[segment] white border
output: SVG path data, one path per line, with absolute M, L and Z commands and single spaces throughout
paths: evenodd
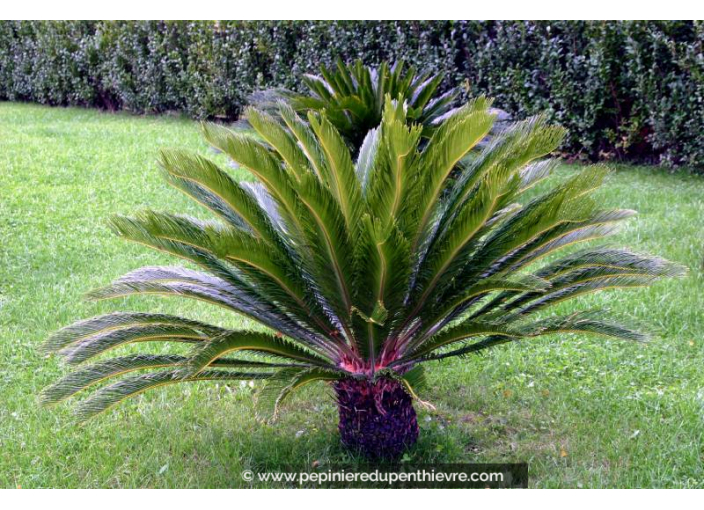
M 704 1 L 695 9 L 695 2 L 673 0 L 652 7 L 644 3 L 633 4 L 592 0 L 575 5 L 566 6 L 564 1 L 502 2 L 502 7 L 477 5 L 473 3 L 438 1 L 396 3 L 364 0 L 337 4 L 333 2 L 291 2 L 265 1 L 257 5 L 229 2 L 230 11 L 196 3 L 154 2 L 123 0 L 117 6 L 85 8 L 84 2 L 70 1 L 54 2 L 30 1 L 3 6 L 2 14 L 9 19 L 34 18 L 39 14 L 51 19 L 60 17 L 106 19 L 134 18 L 136 14 L 148 18 L 218 18 L 228 14 L 252 20 L 273 13 L 284 17 L 303 16 L 348 19 L 347 13 L 354 12 L 356 18 L 372 15 L 376 19 L 389 19 L 402 14 L 406 16 L 460 18 L 460 14 L 469 14 L 486 18 L 502 18 L 508 15 L 538 18 L 618 18 L 636 14 L 642 19 L 663 17 L 702 18 Z M 191 490 L 148 492 L 143 490 L 115 491 L 108 494 L 102 491 L 4 491 L 1 498 L 4 508 L 16 508 L 33 503 L 47 508 L 62 507 L 109 510 L 113 508 L 123 510 L 127 504 L 137 508 L 166 507 L 170 510 L 204 508 L 209 502 L 218 503 L 224 508 L 243 507 L 249 503 L 270 505 L 285 504 L 285 508 L 309 507 L 312 500 L 328 503 L 333 510 L 356 509 L 365 502 L 377 507 L 402 508 L 408 503 L 433 507 L 438 504 L 438 497 L 443 497 L 443 504 L 478 507 L 483 504 L 495 505 L 499 501 L 518 507 L 540 506 L 541 510 L 562 509 L 573 502 L 568 495 L 555 491 L 537 493 L 533 491 L 476 491 L 469 493 L 430 492 L 426 490 L 376 492 L 360 491 L 340 499 L 338 492 L 328 490 L 296 491 L 286 493 L 269 491 L 261 495 L 254 491 L 242 491 L 235 497 L 221 490 L 195 493 Z M 650 491 L 628 494 L 628 506 L 635 506 L 641 501 L 653 506 L 671 507 L 682 496 L 681 492 Z M 580 505 L 614 504 L 614 494 L 601 491 L 590 491 L 579 495 Z
M 580 509 L 595 505 L 636 507 L 643 503 L 650 508 L 660 508 L 692 502 L 693 493 L 688 493 L 684 490 L 644 490 L 627 492 L 600 490 L 582 491 L 579 495 L 562 490 L 488 490 L 459 491 L 450 489 L 362 490 L 350 490 L 343 496 L 339 490 L 329 489 L 306 489 L 300 490 L 266 489 L 262 491 L 241 489 L 236 495 L 226 489 L 205 491 L 192 489 L 151 491 L 147 489 L 131 490 L 65 490 L 56 491 L 36 490 L 2 491 L 1 498 L 5 508 L 21 508 L 27 505 L 43 505 L 47 508 L 70 508 L 74 510 L 123 510 L 127 508 L 167 508 L 171 510 L 190 510 L 214 507 L 227 509 L 244 508 L 275 508 L 279 505 L 287 510 L 321 508 L 311 504 L 324 503 L 329 510 L 358 510 L 362 508 L 414 509 L 420 508 L 479 508 L 561 510 L 573 505 L 578 497 Z
M 640 19 L 704 19 L 704 3 L 690 0 L 672 0 L 665 2 L 634 0 L 594 0 L 571 2 L 560 0 L 505 0 L 501 2 L 465 2 L 457 0 L 357 0 L 333 2 L 329 0 L 269 0 L 261 2 L 244 2 L 235 0 L 216 2 L 125 0 L 118 2 L 90 2 L 75 0 L 28 0 L 24 2 L 13 2 L 6 0 L 0 13 L 7 19 L 138 19 L 231 19 L 267 19 L 273 15 L 286 19 L 325 19 L 344 20 L 364 18 L 391 20 L 403 16 L 413 19 L 463 19 L 468 16 L 484 19 L 631 19 L 636 16 Z

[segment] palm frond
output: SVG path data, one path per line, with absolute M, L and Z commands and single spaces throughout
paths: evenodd
M 545 335 L 561 333 L 584 333 L 639 342 L 644 342 L 650 339 L 648 335 L 632 327 L 607 319 L 603 319 L 604 313 L 600 311 L 583 311 L 560 317 L 554 317 L 538 321 L 532 324 L 536 331 L 535 335 Z
M 183 325 L 157 324 L 147 324 L 143 325 L 108 330 L 85 337 L 74 343 L 70 344 L 58 351 L 69 364 L 78 364 L 114 348 L 137 342 L 156 341 L 187 343 L 197 343 L 202 342 L 209 338 L 207 334 L 196 328 Z
M 330 361 L 285 339 L 270 334 L 244 331 L 230 331 L 207 342 L 192 353 L 182 373 L 183 377 L 191 377 L 208 367 L 213 361 L 227 354 L 240 351 L 245 351 L 263 354 L 289 360 L 293 360 L 314 365 L 330 365 Z
M 216 335 L 225 331 L 224 329 L 198 321 L 165 314 L 114 312 L 77 322 L 56 332 L 49 337 L 42 346 L 42 351 L 48 353 L 58 351 L 74 343 L 104 332 L 130 327 L 138 327 L 150 325 L 165 325 L 190 328 L 195 331 L 199 331 L 206 335 Z
M 300 114 L 324 111 L 327 118 L 344 137 L 352 147 L 360 147 L 366 133 L 380 124 L 383 115 L 384 99 L 387 95 L 396 98 L 401 95 L 406 103 L 409 121 L 419 124 L 427 137 L 432 135 L 435 127 L 441 123 L 452 110 L 459 95 L 458 88 L 452 88 L 440 95 L 436 95 L 445 77 L 441 73 L 419 72 L 413 67 L 407 67 L 403 61 L 398 61 L 391 67 L 385 62 L 377 68 L 365 67 L 360 60 L 346 66 L 339 58 L 334 67 L 322 67 L 319 75 L 306 75 L 302 78 L 308 92 L 300 93 L 278 89 L 260 93 L 252 97 L 256 106 L 271 111 L 277 102 L 283 101 Z
M 190 298 L 219 306 L 240 313 L 303 342 L 314 342 L 315 337 L 314 333 L 302 327 L 278 309 L 275 304 L 264 301 L 253 289 L 243 282 L 232 283 L 206 273 L 178 267 L 166 267 L 158 266 L 138 269 L 119 278 L 110 285 L 93 291 L 88 294 L 89 299 L 99 300 L 119 298 L 134 295 L 143 295 L 147 294 Z
M 456 108 L 454 91 L 437 96 L 442 77 L 402 65 L 369 67 L 339 63 L 305 79 L 308 94 L 280 91 L 268 95 L 266 111 L 248 108 L 246 115 L 257 137 L 212 124 L 202 126 L 206 140 L 257 181 L 243 184 L 207 158 L 182 151 L 164 151 L 159 161 L 167 181 L 214 213 L 213 220 L 150 210 L 111 219 L 111 227 L 119 236 L 197 265 L 198 270 L 170 266 L 138 268 L 88 296 L 95 299 L 151 294 L 192 298 L 217 305 L 260 323 L 274 332 L 235 331 L 171 315 L 140 313 L 109 314 L 78 322 L 52 335 L 43 347 L 46 352 L 58 352 L 74 365 L 135 342 L 192 343 L 190 353 L 129 354 L 80 368 L 46 390 L 42 399 L 50 404 L 134 371 L 150 370 L 101 387 L 77 407 L 84 419 L 148 389 L 184 381 L 267 379 L 260 400 L 275 412 L 282 400 L 297 388 L 312 382 L 345 379 L 351 389 L 385 378 L 403 399 L 399 384 L 415 399 L 424 379 L 421 363 L 480 352 L 506 343 L 557 333 L 585 333 L 638 341 L 646 338 L 638 329 L 609 319 L 603 312 L 571 313 L 556 318 L 547 314 L 551 307 L 593 292 L 649 285 L 660 278 L 683 276 L 685 269 L 669 261 L 621 249 L 591 247 L 560 257 L 560 250 L 617 233 L 619 223 L 635 214 L 629 210 L 600 208 L 594 192 L 608 177 L 605 167 L 590 167 L 555 185 L 548 178 L 557 164 L 546 157 L 559 146 L 565 131 L 539 116 L 496 129 L 490 100 L 482 97 Z M 547 190 L 528 201 L 526 193 L 539 183 Z
M 251 195 L 242 185 L 234 181 L 227 173 L 205 158 L 182 151 L 162 151 L 160 160 L 160 164 L 167 174 L 167 181 L 171 183 L 211 209 L 237 227 L 244 225 L 258 237 L 266 242 L 272 242 L 273 237 L 272 226 L 267 216 L 262 213 L 261 209 Z M 208 198 L 203 198 L 206 192 Z M 203 191 L 198 194 L 196 190 Z
M 212 370 L 204 371 L 193 377 L 185 379 L 179 376 L 179 370 L 167 370 L 126 378 L 100 389 L 77 405 L 75 413 L 79 421 L 84 421 L 114 406 L 127 399 L 138 395 L 148 390 L 173 384 L 185 382 L 250 380 L 265 379 L 270 378 L 271 374 L 256 372 L 237 372 L 225 370 Z
M 267 378 L 263 388 L 258 393 L 256 399 L 256 408 L 258 416 L 264 419 L 275 419 L 283 401 L 295 391 L 308 384 L 319 381 L 333 381 L 338 379 L 343 375 L 339 372 L 331 369 L 315 368 L 284 368 L 275 373 L 272 377 Z
M 361 210 L 361 202 L 360 198 L 361 192 L 360 184 L 356 176 L 351 156 L 341 137 L 337 131 L 327 119 L 317 117 L 310 113 L 308 119 L 319 141 L 327 162 L 324 182 L 331 191 L 339 205 L 349 231 L 354 232 L 357 227 Z

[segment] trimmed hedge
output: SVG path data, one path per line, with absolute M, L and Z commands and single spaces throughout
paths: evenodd
M 704 23 L 696 22 L 376 22 L 160 22 L 0 22 L 0 99 L 58 105 L 78 105 L 145 113 L 180 111 L 194 118 L 236 119 L 250 92 L 272 86 L 299 87 L 294 78 L 305 72 L 314 72 L 321 63 L 332 63 L 339 54 L 345 61 L 360 58 L 369 64 L 404 58 L 417 66 L 447 72 L 446 86 L 464 84 L 469 94 L 485 93 L 496 98 L 496 105 L 520 117 L 544 111 L 570 131 L 563 147 L 566 155 L 581 158 L 659 162 L 704 169 Z

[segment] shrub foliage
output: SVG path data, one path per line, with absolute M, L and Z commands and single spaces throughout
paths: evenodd
M 523 118 L 546 110 L 550 119 L 569 130 L 561 149 L 569 155 L 593 159 L 626 159 L 704 168 L 704 66 L 704 24 L 695 22 L 398 22 L 4 22 L 0 23 L 0 99 L 59 105 L 81 105 L 148 113 L 177 110 L 195 118 L 237 118 L 251 92 L 272 86 L 302 90 L 304 73 L 317 71 L 321 64 L 332 66 L 338 56 L 348 62 L 360 57 L 367 65 L 402 58 L 417 68 L 446 73 L 441 92 L 463 83 L 471 96 L 485 93 L 497 99 L 495 105 Z

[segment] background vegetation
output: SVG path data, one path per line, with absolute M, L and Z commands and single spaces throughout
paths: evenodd
M 286 465 L 305 470 L 358 463 L 338 445 L 336 404 L 322 386 L 304 390 L 285 405 L 280 423 L 265 426 L 253 418 L 251 386 L 207 383 L 180 385 L 147 393 L 81 426 L 76 426 L 68 406 L 40 408 L 35 395 L 67 370 L 54 358 L 44 358 L 37 348 L 51 332 L 80 318 L 116 310 L 154 311 L 181 315 L 231 327 L 257 327 L 225 311 L 194 301 L 163 298 L 131 298 L 126 302 L 83 302 L 81 295 L 143 265 L 179 263 L 174 259 L 116 238 L 103 222 L 113 213 L 130 213 L 145 206 L 207 217 L 199 207 L 163 182 L 155 162 L 160 147 L 179 147 L 209 154 L 195 124 L 187 119 L 104 114 L 94 110 L 50 108 L 0 103 L 0 458 L 0 487 L 246 487 L 240 476 L 243 469 L 275 471 Z M 437 412 L 420 411 L 421 440 L 405 459 L 412 462 L 529 462 L 531 487 L 701 487 L 704 479 L 704 389 L 704 308 L 701 219 L 704 215 L 704 180 L 682 172 L 668 173 L 659 168 L 617 166 L 598 196 L 605 207 L 634 208 L 640 213 L 612 243 L 657 254 L 690 267 L 689 277 L 630 292 L 594 294 L 556 311 L 606 307 L 619 316 L 647 323 L 658 337 L 650 345 L 592 337 L 566 335 L 499 347 L 482 356 L 442 363 L 428 371 L 430 385 L 421 396 L 437 406 Z M 561 180 L 575 174 L 575 166 L 563 165 L 552 179 Z
M 298 87 L 297 77 L 341 56 L 345 60 L 361 58 L 367 65 L 403 57 L 416 66 L 447 72 L 445 87 L 462 84 L 469 94 L 485 93 L 496 98 L 496 105 L 520 117 L 544 111 L 570 131 L 563 148 L 566 155 L 586 159 L 615 159 L 689 166 L 704 173 L 704 22 L 663 22 L 191 22 L 100 22 L 0 22 L 0 99 L 58 105 L 94 106 L 143 113 L 180 111 L 194 118 L 237 118 L 250 92 L 270 86 Z

